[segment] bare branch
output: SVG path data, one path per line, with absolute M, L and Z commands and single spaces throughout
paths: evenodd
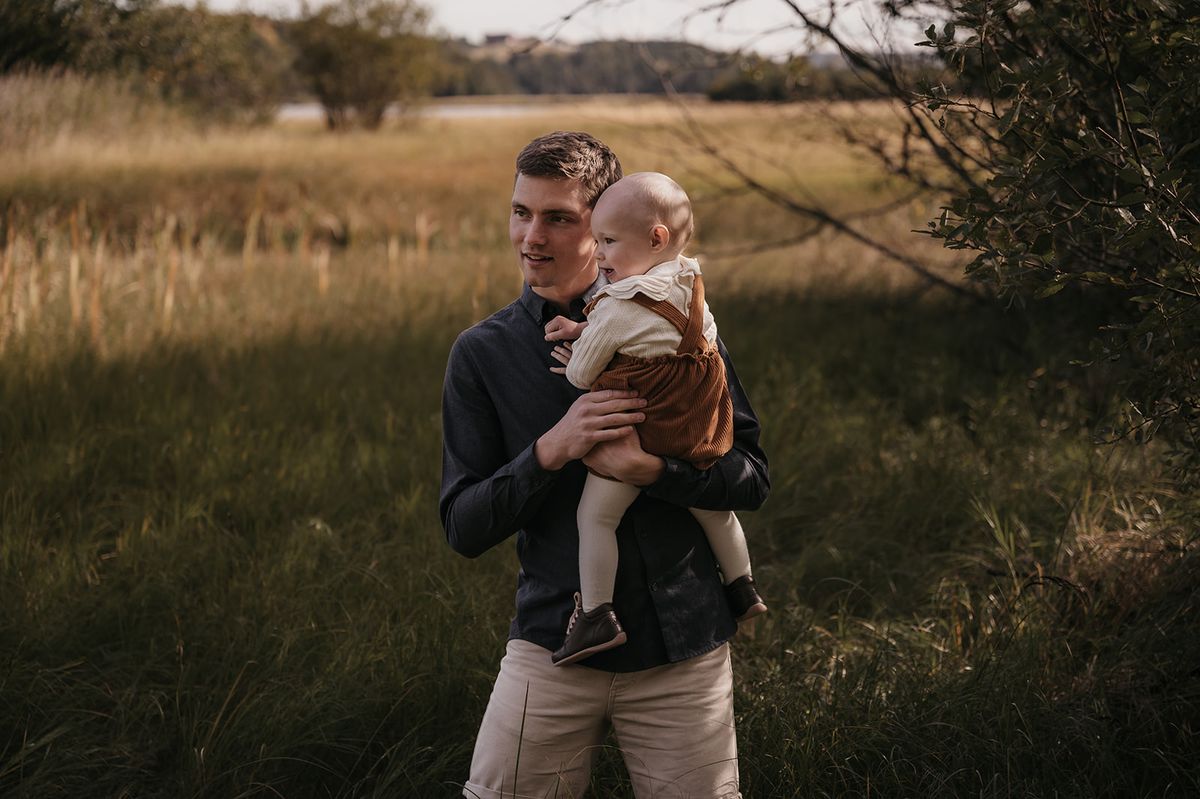
M 885 62 L 873 60 L 857 49 L 852 47 L 827 24 L 820 23 L 791 0 L 781 0 L 809 28 L 815 31 L 836 47 L 847 63 L 870 74 L 883 83 L 894 97 L 900 98 L 911 97 L 911 92 L 901 84 L 894 70 Z M 967 187 L 979 187 L 975 177 L 951 152 L 952 149 L 965 159 L 970 157 L 956 142 L 935 134 L 927 128 L 912 104 L 907 104 L 906 110 L 923 137 L 945 166 L 957 175 Z
M 833 229 L 903 265 L 927 281 L 946 289 L 957 295 L 979 302 L 985 301 L 985 297 L 958 284 L 953 283 L 928 269 L 924 264 L 861 232 L 842 219 L 819 207 L 806 205 L 756 179 L 709 141 L 691 113 L 681 105 L 693 144 L 743 184 L 759 195 L 794 214 L 812 220 L 821 226 Z

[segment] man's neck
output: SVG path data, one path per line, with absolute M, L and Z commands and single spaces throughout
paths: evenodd
M 533 292 L 540 297 L 546 300 L 556 307 L 560 313 L 566 314 L 572 302 L 584 296 L 594 284 L 599 274 L 598 270 L 592 270 L 589 276 L 585 275 L 586 281 L 582 278 L 568 287 L 551 286 L 547 287 L 531 287 Z

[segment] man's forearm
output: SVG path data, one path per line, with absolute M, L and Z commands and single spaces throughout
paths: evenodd
M 648 453 L 643 450 L 635 430 L 631 429 L 628 435 L 595 448 L 583 458 L 584 464 L 594 471 L 627 484 L 642 487 L 652 485 L 660 479 L 666 467 L 666 462 L 662 457 Z
M 557 429 L 551 429 L 536 440 L 533 449 L 535 459 L 539 466 L 548 471 L 556 472 L 563 468 L 572 460 L 566 440 L 560 440 Z
M 757 510 L 768 496 L 770 487 L 765 461 L 734 448 L 709 469 L 701 470 L 687 462 L 671 458 L 664 459 L 664 468 L 658 479 L 644 488 L 647 494 L 682 506 L 713 510 Z

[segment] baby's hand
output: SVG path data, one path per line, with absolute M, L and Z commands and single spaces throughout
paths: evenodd
M 564 365 L 563 367 L 551 367 L 550 371 L 557 374 L 565 374 L 566 370 L 565 366 L 569 363 L 572 356 L 571 342 L 555 346 L 551 353 L 552 357 Z
M 572 341 L 578 339 L 582 332 L 587 327 L 587 322 L 575 322 L 566 317 L 560 315 L 551 320 L 545 327 L 545 341 L 557 341 L 561 340 Z

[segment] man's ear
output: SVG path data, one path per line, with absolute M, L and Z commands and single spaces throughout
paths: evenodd
M 664 224 L 657 224 L 652 227 L 650 232 L 651 240 L 651 251 L 658 252 L 666 249 L 670 242 L 671 234 L 669 229 Z

